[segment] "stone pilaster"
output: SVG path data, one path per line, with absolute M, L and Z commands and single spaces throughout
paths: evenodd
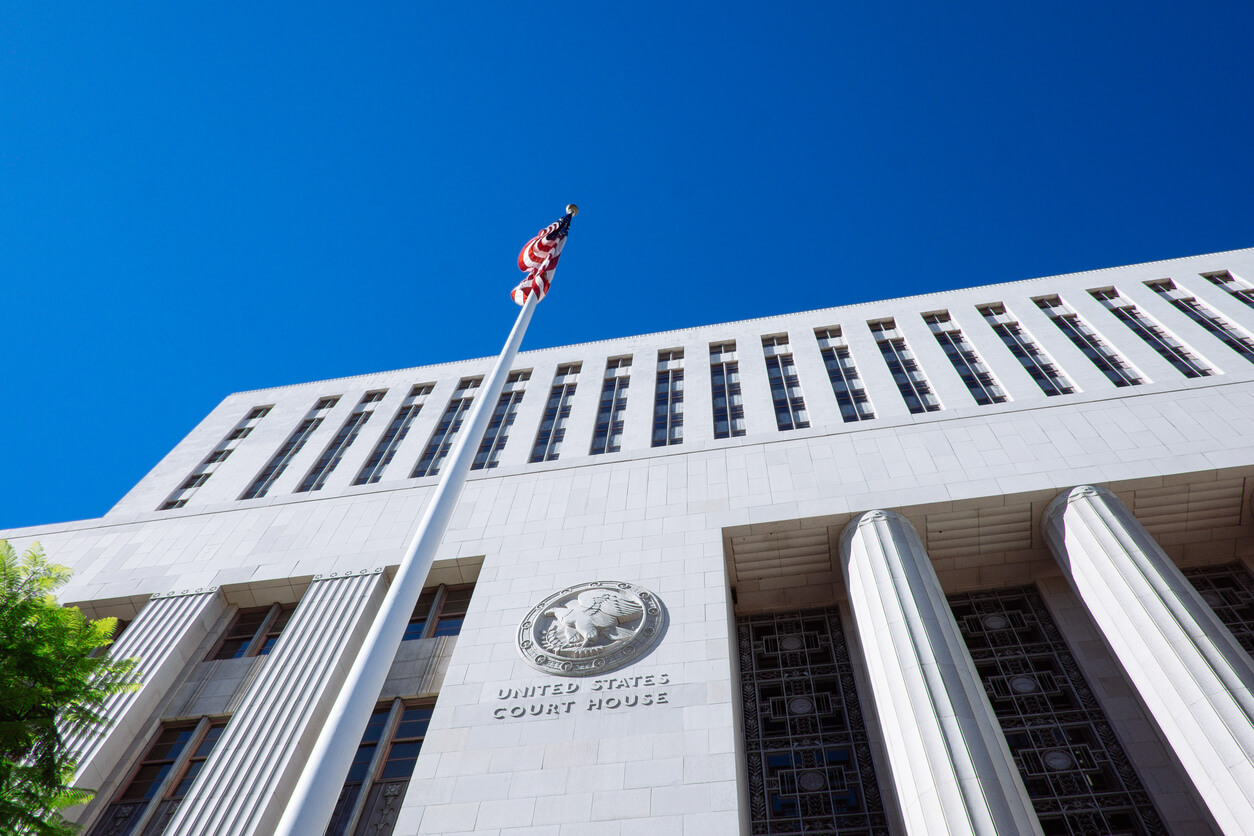
M 142 684 L 137 691 L 110 696 L 102 711 L 111 724 L 99 734 L 76 729 L 67 733 L 68 746 L 78 752 L 79 764 L 74 785 L 95 788 L 102 785 L 117 762 L 134 740 L 145 735 L 152 715 L 167 692 L 175 686 L 179 677 L 227 605 L 216 587 L 153 595 L 109 650 L 110 656 L 121 659 L 138 658 L 137 677 Z
M 854 519 L 843 532 L 840 544 L 842 563 L 858 639 L 866 664 L 895 788 L 907 832 L 914 834 L 1041 834 L 1040 826 L 930 561 L 918 534 L 905 517 L 890 511 L 870 511 Z
M 1047 510 L 1043 522 L 1044 535 L 1070 586 L 1093 618 L 1123 670 L 1143 700 L 1154 723 L 1173 750 L 1224 833 L 1245 833 L 1254 819 L 1254 663 L 1133 514 L 1108 490 L 1083 485 L 1058 497 Z
M 380 570 L 356 574 L 316 576 L 259 674 L 246 693 L 218 743 L 166 832 L 187 836 L 255 836 L 273 833 L 313 744 L 383 596 L 386 584 Z

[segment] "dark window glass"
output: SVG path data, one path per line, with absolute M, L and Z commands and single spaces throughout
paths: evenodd
M 1166 831 L 1152 803 L 1038 593 L 1032 586 L 949 597 L 950 605 L 1043 828 L 1046 834 L 1160 834 Z
M 241 658 L 247 655 L 264 655 L 270 652 L 295 610 L 291 607 L 273 607 L 240 610 L 215 652 L 208 659 L 219 660 Z M 254 641 L 264 629 L 264 636 L 259 644 L 254 645 Z
M 872 763 L 871 750 L 854 683 L 854 674 L 836 609 L 737 618 L 737 629 L 744 700 L 744 727 L 748 760 L 749 810 L 753 834 L 849 833 L 878 836 L 889 831 Z

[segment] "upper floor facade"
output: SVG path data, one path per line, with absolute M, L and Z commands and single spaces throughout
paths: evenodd
M 895 427 L 907 427 L 1246 381 L 1254 378 L 1254 249 L 1058 276 L 519 353 L 487 434 L 480 442 L 472 479 L 669 456 L 705 450 Z M 494 358 L 478 359 L 231 394 L 105 516 L 114 519 L 191 513 L 432 485 Z

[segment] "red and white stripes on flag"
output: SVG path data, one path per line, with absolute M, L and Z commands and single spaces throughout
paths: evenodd
M 513 299 L 518 305 L 523 305 L 531 294 L 537 294 L 537 302 L 543 299 L 548 291 L 569 230 L 572 214 L 568 213 L 560 220 L 551 224 L 542 230 L 521 249 L 518 259 L 519 269 L 525 272 L 526 276 L 511 293 Z

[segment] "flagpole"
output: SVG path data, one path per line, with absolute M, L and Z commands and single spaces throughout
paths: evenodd
M 276 836 L 320 836 L 325 832 L 355 753 L 381 691 L 462 490 L 471 465 L 537 303 L 538 293 L 529 293 L 508 338 L 475 403 L 469 419 L 444 465 L 442 476 L 404 556 L 390 588 L 319 735 L 276 831 Z

